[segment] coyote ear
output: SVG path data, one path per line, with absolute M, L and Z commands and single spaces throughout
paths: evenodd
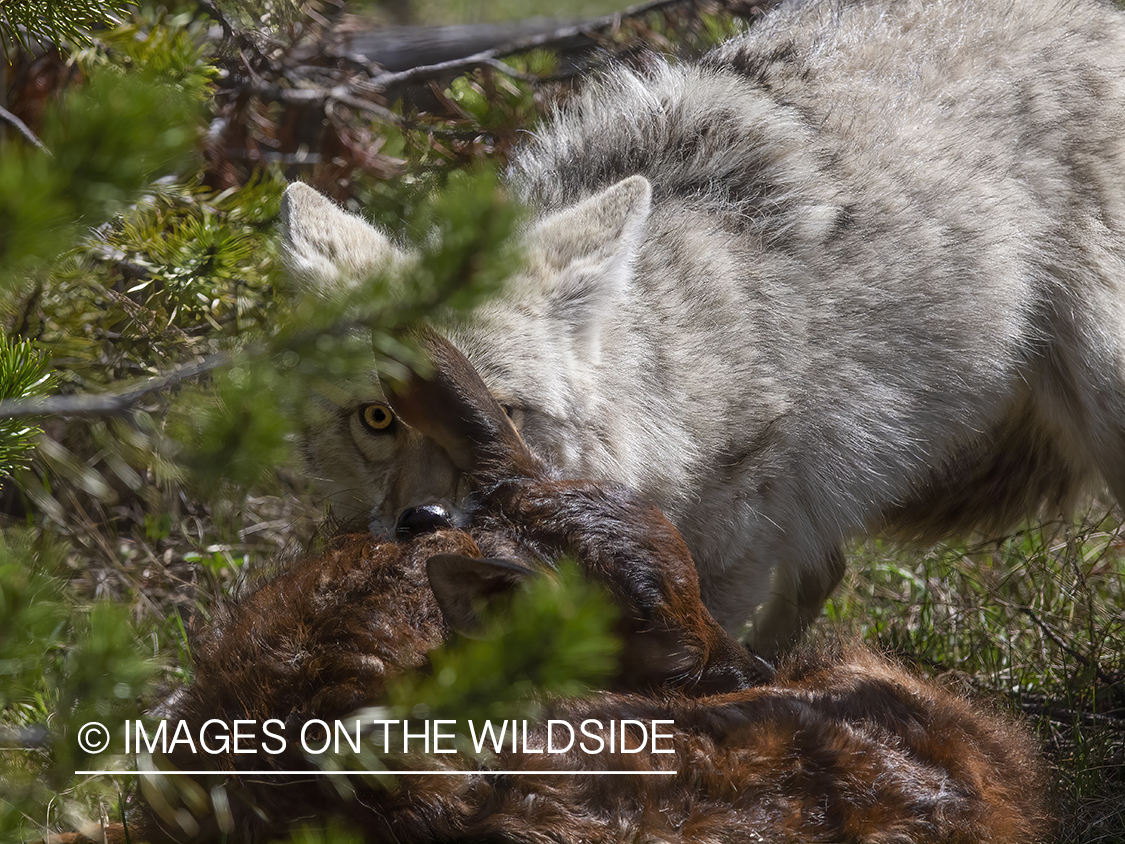
M 470 638 L 479 636 L 482 628 L 481 611 L 509 598 L 522 583 L 534 574 L 530 569 L 505 560 L 493 558 L 472 558 L 460 555 L 442 554 L 430 558 L 427 562 L 428 578 L 444 618 L 451 629 Z
M 650 212 L 651 188 L 644 176 L 636 175 L 627 178 L 574 206 L 544 219 L 532 229 L 529 254 L 532 260 L 542 262 L 548 295 L 555 303 L 563 318 L 580 330 L 590 327 L 621 294 L 629 284 L 633 260 L 642 240 Z
M 361 283 L 382 270 L 410 261 L 409 254 L 399 249 L 381 232 L 357 216 L 347 212 L 306 184 L 295 181 L 286 188 L 281 207 L 281 215 L 285 264 L 294 281 L 303 288 L 330 297 L 341 290 Z

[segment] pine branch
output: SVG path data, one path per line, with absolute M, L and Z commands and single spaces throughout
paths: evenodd
M 88 43 L 90 29 L 96 25 L 115 23 L 119 12 L 132 3 L 127 0 L 32 0 L 21 0 L 14 3 L 0 3 L 0 42 L 6 56 L 9 44 L 26 47 L 32 42 L 58 44 L 65 41 Z

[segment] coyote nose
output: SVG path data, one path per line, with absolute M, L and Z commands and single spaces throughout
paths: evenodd
M 426 504 L 421 506 L 410 507 L 401 512 L 396 521 L 395 528 L 395 537 L 404 538 L 422 534 L 453 526 L 449 512 L 439 504 Z

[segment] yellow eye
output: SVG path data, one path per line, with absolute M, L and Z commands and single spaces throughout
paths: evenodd
M 388 430 L 394 421 L 394 414 L 387 405 L 380 403 L 371 403 L 360 408 L 360 419 L 366 428 L 374 432 L 384 432 Z
M 522 430 L 525 416 L 525 411 L 521 408 L 503 402 L 500 406 L 513 425 L 518 430 Z

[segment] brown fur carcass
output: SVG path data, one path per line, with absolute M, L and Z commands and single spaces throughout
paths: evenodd
M 380 702 L 389 677 L 426 665 L 427 655 L 457 629 L 474 627 L 480 600 L 507 594 L 533 568 L 572 555 L 588 575 L 606 585 L 621 613 L 622 667 L 611 688 L 584 699 L 550 699 L 518 748 L 503 747 L 485 759 L 430 756 L 418 762 L 435 773 L 401 773 L 393 787 L 357 777 L 340 790 L 308 760 L 287 750 L 263 764 L 261 752 L 244 759 L 230 753 L 210 759 L 216 774 L 167 778 L 181 788 L 137 803 L 127 824 L 129 840 L 159 842 L 266 842 L 301 824 L 341 820 L 374 842 L 456 841 L 581 842 L 686 841 L 743 842 L 1036 842 L 1048 835 L 1038 759 L 1028 736 L 1015 724 L 859 648 L 793 656 L 776 675 L 717 626 L 701 604 L 694 566 L 682 539 L 658 511 L 623 489 L 587 482 L 557 480 L 529 454 L 500 408 L 456 351 L 435 336 L 423 335 L 436 374 L 387 388 L 396 423 L 420 427 L 479 481 L 471 528 L 451 528 L 440 509 L 403 514 L 399 541 L 347 536 L 321 556 L 299 561 L 229 608 L 195 652 L 195 681 L 170 703 L 169 719 L 188 722 L 193 735 L 207 719 L 276 721 L 292 731 L 313 719 L 334 720 Z M 628 751 L 619 744 L 603 752 L 541 753 L 548 725 L 631 724 L 627 745 L 637 746 L 637 725 L 661 723 L 663 753 Z M 308 774 L 239 774 L 266 764 L 273 770 L 308 770 Z M 124 842 L 127 829 L 119 824 L 103 832 L 107 841 Z M 200 764 L 172 753 L 168 762 L 183 770 Z

